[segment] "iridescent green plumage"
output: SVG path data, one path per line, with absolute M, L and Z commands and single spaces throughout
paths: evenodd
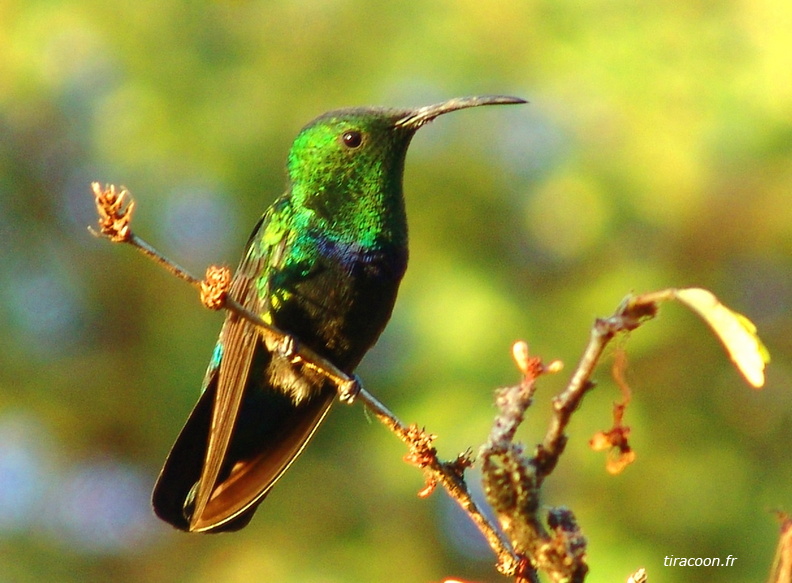
M 475 106 L 524 102 L 512 97 L 489 96 L 454 99 L 437 105 L 411 110 L 368 108 L 338 110 L 322 115 L 306 126 L 296 138 L 288 157 L 289 190 L 266 211 L 249 239 L 244 256 L 233 279 L 230 296 L 274 326 L 291 335 L 350 375 L 381 333 L 390 316 L 407 262 L 407 224 L 402 191 L 402 176 L 407 148 L 416 130 L 442 113 Z M 323 375 L 268 351 L 254 325 L 234 314 L 227 316 L 205 379 L 203 393 L 169 455 L 153 492 L 155 513 L 181 530 L 213 532 L 238 529 L 246 525 L 270 488 L 301 451 L 329 409 L 336 389 Z

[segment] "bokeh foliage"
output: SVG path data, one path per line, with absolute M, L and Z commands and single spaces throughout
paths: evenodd
M 778 529 L 768 509 L 792 509 L 792 317 L 792 5 L 787 0 L 670 2 L 489 0 L 367 2 L 363 0 L 158 2 L 4 0 L 0 5 L 0 325 L 0 581 L 436 581 L 447 575 L 498 582 L 491 561 L 441 494 L 419 501 L 420 474 L 402 463 L 403 447 L 357 408 L 337 407 L 315 440 L 242 533 L 215 537 L 179 535 L 151 517 L 147 499 L 159 466 L 195 399 L 222 317 L 202 310 L 193 291 L 128 250 L 91 238 L 85 228 L 94 221 L 89 185 L 92 180 L 128 185 L 138 203 L 135 228 L 144 237 L 199 274 L 208 262 L 235 264 L 250 229 L 267 204 L 282 190 L 285 152 L 300 126 L 326 109 L 355 104 L 424 105 L 456 95 L 502 93 L 523 96 L 531 105 L 454 113 L 420 131 L 408 157 L 405 184 L 411 231 L 411 263 L 391 325 L 359 371 L 367 386 L 403 417 L 441 435 L 437 445 L 447 458 L 484 440 L 492 416 L 492 388 L 517 379 L 508 351 L 513 339 L 526 338 L 535 352 L 575 364 L 593 317 L 608 314 L 626 293 L 670 286 L 704 286 L 755 321 L 774 358 L 762 393 L 745 386 L 703 324 L 674 305 L 627 341 L 634 401 L 627 413 L 639 459 L 621 477 L 610 477 L 585 441 L 609 423 L 610 403 L 619 396 L 606 371 L 572 424 L 569 448 L 548 487 L 546 503 L 571 505 L 590 540 L 591 582 L 621 580 L 640 564 L 658 581 L 764 580 Z M 729 556 L 739 557 L 729 571 L 662 567 L 664 556 Z M 536 440 L 547 418 L 549 396 L 564 382 L 563 375 L 543 382 L 523 439 Z

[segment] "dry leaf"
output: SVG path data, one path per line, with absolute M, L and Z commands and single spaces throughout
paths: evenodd
M 700 288 L 676 289 L 675 296 L 707 322 L 724 345 L 731 359 L 747 381 L 755 388 L 761 388 L 764 383 L 764 366 L 770 359 L 769 353 L 757 335 L 755 325 L 746 317 L 727 308 L 709 291 Z

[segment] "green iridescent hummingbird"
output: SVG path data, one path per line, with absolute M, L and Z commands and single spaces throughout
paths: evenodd
M 441 114 L 482 105 L 525 103 L 522 99 L 504 96 L 463 97 L 416 109 L 359 108 L 331 111 L 311 121 L 296 137 L 287 159 L 288 189 L 257 221 L 228 294 L 266 322 L 287 333 L 350 375 L 389 321 L 408 258 L 407 222 L 402 187 L 403 168 L 409 143 L 417 130 Z M 254 324 L 230 312 L 225 320 L 203 384 L 202 393 L 167 458 L 152 495 L 155 514 L 178 529 L 194 532 L 234 531 L 246 526 L 269 490 L 304 448 L 333 403 L 337 388 L 327 377 L 268 350 Z

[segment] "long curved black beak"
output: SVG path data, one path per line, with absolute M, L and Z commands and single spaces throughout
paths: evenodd
M 395 127 L 416 130 L 440 115 L 462 109 L 486 105 L 513 104 L 527 103 L 524 99 L 510 96 L 500 96 L 486 95 L 481 96 L 457 97 L 444 102 L 418 108 L 409 112 L 403 117 L 399 119 L 395 122 Z

